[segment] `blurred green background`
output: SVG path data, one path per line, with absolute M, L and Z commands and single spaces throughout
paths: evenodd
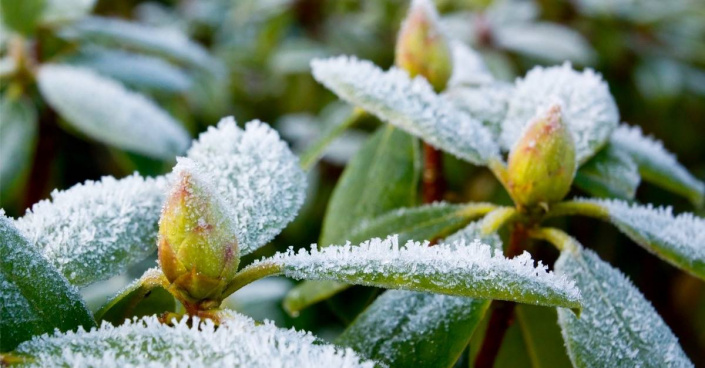
M 270 123 L 300 152 L 328 126 L 342 120 L 350 110 L 310 77 L 309 61 L 315 57 L 352 53 L 386 68 L 393 63 L 395 37 L 409 1 L 395 0 L 185 0 L 161 1 L 1 0 L 4 26 L 0 31 L 0 92 L 6 100 L 23 99 L 36 117 L 29 129 L 10 128 L 5 119 L 0 126 L 0 152 L 4 156 L 0 180 L 0 205 L 10 216 L 21 216 L 33 203 L 49 197 L 51 191 L 108 175 L 123 177 L 135 171 L 147 176 L 167 172 L 176 161 L 127 151 L 91 137 L 62 119 L 42 99 L 33 80 L 33 69 L 44 63 L 57 62 L 91 68 L 99 74 L 113 78 L 158 103 L 194 137 L 224 116 L 233 115 L 240 124 L 255 118 Z M 614 0 L 530 1 L 438 0 L 447 34 L 479 50 L 496 76 L 509 82 L 535 65 L 555 65 L 569 59 L 576 68 L 591 67 L 603 74 L 619 106 L 621 119 L 659 138 L 698 179 L 705 177 L 705 1 Z M 655 258 L 609 226 L 586 218 L 563 223 L 578 239 L 628 275 L 667 322 L 696 366 L 705 366 L 705 284 Z M 309 175 L 309 197 L 297 220 L 269 246 L 251 256 L 250 260 L 293 244 L 300 246 L 317 242 L 327 200 L 347 160 L 379 123 L 370 117 L 340 138 L 327 152 L 322 162 Z M 232 300 L 233 305 L 256 318 L 273 318 L 281 325 L 296 325 L 324 336 L 334 336 L 374 297 L 374 290 L 355 288 L 292 319 L 277 304 L 292 283 L 282 280 L 254 284 L 253 296 Z M 449 201 L 508 200 L 489 172 L 446 157 Z M 691 211 L 704 215 L 684 199 L 644 183 L 636 194 L 639 202 L 673 206 L 676 212 Z M 126 276 L 113 280 L 114 290 L 141 273 L 139 267 Z M 541 248 L 537 256 L 550 261 L 557 255 Z M 131 22 L 114 24 L 95 16 L 119 18 Z M 9 107 L 3 104 L 0 117 L 7 119 Z M 32 4 L 55 10 L 32 11 Z M 9 152 L 13 142 L 22 146 L 17 152 Z

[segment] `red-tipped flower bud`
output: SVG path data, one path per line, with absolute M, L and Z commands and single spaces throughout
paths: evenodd
M 573 181 L 576 169 L 576 162 L 575 145 L 571 134 L 561 119 L 561 111 L 559 105 L 552 105 L 546 113 L 534 119 L 526 128 L 522 137 L 514 146 L 510 152 L 508 166 L 508 186 L 514 199 L 520 207 L 531 207 L 539 205 L 546 205 L 563 199 L 568 192 Z
M 171 290 L 182 302 L 192 305 L 206 305 L 210 307 L 217 307 L 222 299 L 221 294 L 236 273 L 239 262 L 239 252 L 234 225 L 225 205 L 221 202 L 219 195 L 210 185 L 195 163 L 187 159 L 180 159 L 174 170 L 175 175 L 173 187 L 166 200 L 159 223 L 158 255 L 160 264 L 163 272 L 171 284 Z
M 450 49 L 447 41 L 440 30 L 437 11 L 430 0 L 413 0 L 406 18 L 403 23 L 396 44 L 396 58 L 395 63 L 398 67 L 407 71 L 413 77 L 420 75 L 427 79 L 437 92 L 444 90 L 452 71 L 452 58 Z

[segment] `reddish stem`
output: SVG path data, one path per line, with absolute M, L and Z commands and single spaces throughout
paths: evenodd
M 492 368 L 494 364 L 502 344 L 503 339 L 508 329 L 514 321 L 515 302 L 493 301 L 494 306 L 483 342 L 475 361 L 475 368 Z M 517 223 L 513 228 L 506 256 L 510 258 L 517 256 L 526 246 L 526 242 L 528 238 L 528 234 L 526 226 L 521 223 Z
M 443 199 L 445 188 L 445 181 L 443 175 L 443 159 L 442 152 L 423 142 L 423 150 L 424 164 L 422 180 L 423 184 L 423 203 L 432 203 Z

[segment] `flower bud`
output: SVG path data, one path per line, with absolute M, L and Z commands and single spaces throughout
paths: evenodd
M 513 198 L 519 207 L 545 206 L 553 202 L 563 199 L 570 189 L 576 170 L 576 160 L 575 145 L 571 134 L 561 119 L 561 111 L 559 105 L 552 105 L 546 113 L 532 121 L 526 129 L 520 140 L 515 144 L 510 153 L 508 163 L 508 187 Z
M 216 192 L 212 189 L 204 176 L 193 161 L 181 159 L 175 168 L 175 182 L 163 208 L 159 226 L 158 255 L 162 271 L 171 284 L 171 291 L 180 301 L 192 305 L 200 305 L 207 304 L 211 307 L 217 307 L 222 299 L 221 294 L 236 273 L 239 262 L 239 250 L 232 218 Z
M 426 78 L 437 92 L 444 90 L 452 71 L 452 58 L 449 46 L 439 27 L 438 14 L 433 4 L 428 0 L 413 0 L 406 18 L 403 23 L 396 44 L 396 57 L 395 64 L 400 68 L 407 71 L 413 77 L 420 75 Z

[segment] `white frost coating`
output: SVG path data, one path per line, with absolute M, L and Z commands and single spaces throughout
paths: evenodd
M 462 86 L 472 86 L 490 83 L 494 82 L 494 78 L 484 61 L 480 53 L 471 48 L 462 42 L 455 40 L 450 43 L 453 64 L 453 68 L 451 76 L 448 82 L 448 88 L 452 88 Z
M 571 64 L 566 62 L 561 66 L 547 67 L 535 67 L 522 79 L 518 79 L 503 124 L 501 143 L 504 149 L 510 150 L 523 134 L 525 128 L 537 113 L 545 111 L 548 106 L 557 103 L 561 105 L 562 118 L 572 133 L 576 146 L 576 155 L 579 163 L 583 163 L 599 150 L 607 141 L 619 122 L 619 115 L 615 102 L 602 78 L 591 69 L 586 69 L 581 73 L 572 69 Z
M 125 89 L 119 82 L 99 75 L 85 68 L 49 64 L 42 67 L 38 75 L 38 82 L 41 93 L 50 105 L 70 124 L 82 132 L 99 141 L 121 148 L 157 158 L 170 159 L 186 150 L 190 141 L 188 134 L 180 124 L 153 102 L 142 95 Z
M 267 367 L 326 367 L 375 367 L 373 362 L 364 360 L 351 349 L 343 349 L 320 343 L 309 333 L 280 329 L 269 321 L 257 326 L 252 319 L 233 312 L 223 312 L 225 319 L 217 329 L 211 320 L 200 321 L 196 316 L 192 327 L 187 326 L 187 320 L 183 319 L 171 327 L 161 323 L 154 316 L 130 320 L 117 328 L 106 322 L 98 329 L 93 329 L 89 332 L 82 330 L 76 333 L 42 335 L 20 345 L 16 352 L 28 354 L 36 359 L 24 366 L 29 367 L 135 367 Z
M 385 121 L 423 139 L 430 144 L 477 165 L 484 165 L 492 158 L 499 157 L 499 149 L 491 135 L 480 122 L 468 116 L 434 93 L 432 88 L 424 78 L 420 77 L 410 79 L 407 73 L 394 67 L 385 72 L 370 62 L 346 56 L 333 57 L 335 58 L 313 60 L 311 64 L 315 78 L 341 98 L 368 111 Z
M 624 275 L 599 258 L 595 253 L 589 250 L 584 250 L 580 253 L 564 252 L 556 263 L 555 270 L 575 280 L 583 295 L 584 308 L 579 318 L 566 309 L 558 308 L 558 316 L 568 353 L 575 367 L 694 367 L 681 348 L 676 338 L 651 305 Z
M 697 204 L 702 203 L 705 196 L 705 184 L 694 177 L 679 163 L 674 155 L 666 150 L 661 141 L 657 140 L 652 137 L 644 135 L 639 127 L 621 124 L 614 132 L 610 138 L 612 144 L 628 152 L 640 167 L 645 179 L 649 180 L 688 197 L 692 201 Z
M 502 124 L 507 112 L 507 107 L 513 92 L 513 86 L 503 82 L 494 82 L 476 86 L 464 87 L 458 87 L 447 90 L 442 96 L 453 104 L 458 109 L 481 121 L 485 127 L 489 130 L 496 141 L 498 141 L 502 130 Z
M 217 127 L 212 127 L 203 133 L 188 152 L 187 156 L 200 164 L 203 171 L 210 176 L 211 182 L 233 213 L 241 255 L 250 253 L 274 238 L 295 216 L 304 201 L 306 184 L 304 171 L 299 167 L 298 159 L 281 139 L 276 131 L 260 121 L 248 122 L 244 130 L 239 128 L 232 117 L 221 119 Z
M 512 259 L 505 258 L 499 249 L 493 252 L 490 246 L 476 241 L 467 245 L 464 241 L 448 244 L 441 244 L 430 247 L 428 242 L 421 243 L 410 241 L 403 246 L 398 245 L 397 236 L 391 236 L 384 240 L 377 238 L 364 242 L 359 245 L 330 246 L 319 249 L 314 245 L 309 252 L 303 248 L 297 253 L 292 249 L 252 264 L 256 266 L 259 262 L 279 264 L 284 275 L 297 279 L 331 280 L 364 285 L 390 287 L 418 291 L 426 291 L 473 297 L 509 300 L 542 305 L 567 305 L 571 307 L 579 307 L 580 293 L 571 281 L 563 277 L 557 277 L 539 262 L 537 267 L 527 252 Z
M 67 277 L 72 284 L 82 286 L 107 278 L 122 271 L 126 266 L 142 259 L 156 249 L 157 224 L 165 191 L 163 179 L 144 179 L 136 174 L 119 180 L 106 176 L 97 182 L 88 181 L 64 191 L 54 190 L 51 195 L 52 199 L 39 202 L 23 217 L 15 221 L 16 226 L 31 243 L 40 249 L 44 256 Z
M 671 207 L 657 207 L 632 204 L 617 200 L 582 200 L 586 202 L 596 203 L 607 210 L 612 221 L 619 229 L 648 250 L 663 258 L 676 266 L 686 270 L 701 278 L 705 278 L 705 219 L 697 217 L 690 213 L 683 213 L 677 216 L 673 215 Z

